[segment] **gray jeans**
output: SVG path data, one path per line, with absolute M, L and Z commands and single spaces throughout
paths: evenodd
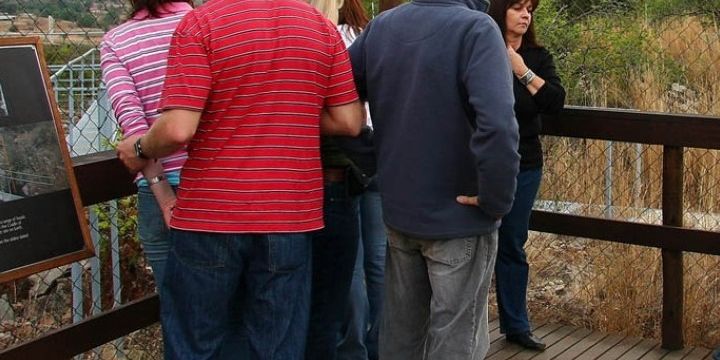
M 488 318 L 488 293 L 496 256 L 498 243 L 497 232 L 480 236 L 436 241 L 413 238 L 388 228 L 389 246 L 386 259 L 385 296 L 380 336 L 380 360 L 482 360 L 489 349 Z

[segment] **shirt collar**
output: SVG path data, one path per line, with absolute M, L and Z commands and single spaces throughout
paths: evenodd
M 160 5 L 158 9 L 158 13 L 160 14 L 160 17 L 164 17 L 170 15 L 183 11 L 189 11 L 193 9 L 189 3 L 183 2 L 172 2 L 166 3 Z M 149 11 L 146 9 L 142 9 L 136 13 L 132 17 L 133 20 L 142 20 L 150 17 Z
M 489 5 L 489 0 L 412 0 L 416 3 L 427 4 L 436 4 L 459 5 L 464 5 L 471 9 L 476 10 L 483 12 L 487 12 Z

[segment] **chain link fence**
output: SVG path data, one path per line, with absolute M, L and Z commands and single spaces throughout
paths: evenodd
M 0 349 L 35 338 L 51 330 L 77 322 L 117 306 L 153 293 L 155 288 L 151 271 L 144 257 L 136 235 L 136 199 L 134 196 L 88 207 L 87 211 L 96 257 L 33 275 L 27 278 L 0 285 Z M 71 156 L 80 156 L 111 149 L 120 135 L 102 83 L 98 46 L 106 30 L 126 18 L 129 10 L 118 1 L 54 0 L 0 0 L 0 36 L 30 35 L 42 38 L 57 103 L 60 109 Z M 161 329 L 156 325 L 107 344 L 76 358 L 99 359 L 162 359 Z
M 568 94 L 568 104 L 577 105 L 720 116 L 720 63 L 719 0 L 543 0 L 535 15 L 538 37 L 553 53 Z M 527 247 L 532 273 L 528 296 L 531 316 L 537 321 L 559 322 L 659 339 L 662 278 L 660 250 L 533 232 Z M 0 349 L 38 337 L 45 333 L 154 292 L 154 283 L 136 236 L 135 196 L 87 208 L 97 257 L 0 285 Z M 119 136 L 100 77 L 98 45 L 104 32 L 127 17 L 128 10 L 120 0 L 1 0 L 0 5 L 0 36 L 34 35 L 42 37 L 56 95 L 66 126 L 66 134 L 72 157 L 109 149 Z M 655 224 L 661 223 L 661 193 L 662 147 L 656 146 L 546 136 L 544 179 L 535 208 L 551 211 Z M 720 257 L 687 253 L 685 260 L 686 337 L 689 344 L 713 347 L 720 342 Z M 687 149 L 685 153 L 685 226 L 707 230 L 720 230 L 720 170 L 717 151 Z M 156 325 L 105 345 L 78 358 L 99 359 L 161 359 L 162 350 L 160 328 Z M 369 10 L 378 6 L 368 3 Z

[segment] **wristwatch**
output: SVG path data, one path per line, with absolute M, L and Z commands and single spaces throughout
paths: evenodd
M 141 144 L 141 141 L 142 137 L 139 137 L 134 144 L 135 155 L 139 158 L 144 159 L 149 159 L 143 152 Z
M 148 178 L 146 179 L 148 183 L 148 185 L 152 187 L 152 186 L 161 182 L 165 180 L 167 178 L 162 174 L 161 174 L 154 177 Z

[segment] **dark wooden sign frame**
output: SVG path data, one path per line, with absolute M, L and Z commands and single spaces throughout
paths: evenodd
M 0 114 L 0 181 L 2 196 L 0 200 L 0 283 L 12 280 L 94 256 L 94 248 L 68 148 L 65 138 L 63 125 L 44 58 L 42 43 L 39 37 L 19 37 L 15 38 L 0 38 L 0 56 L 5 70 L 0 69 L 0 94 L 3 98 L 3 110 Z M 15 169 L 13 164 L 22 160 L 24 165 L 31 156 L 36 156 L 35 166 L 41 168 L 37 172 Z M 18 153 L 20 148 L 27 149 L 17 144 L 33 139 L 32 153 Z

